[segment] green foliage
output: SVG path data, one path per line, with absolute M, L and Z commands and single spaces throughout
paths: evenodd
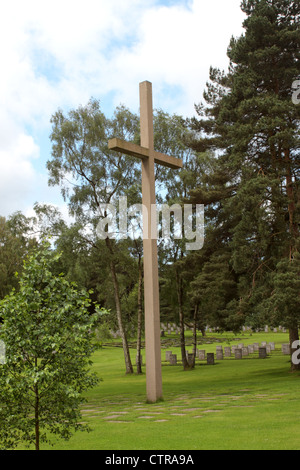
M 98 381 L 97 375 L 90 372 L 91 362 L 90 358 L 97 346 L 93 341 L 92 331 L 102 312 L 95 306 L 94 315 L 87 312 L 91 305 L 88 293 L 83 290 L 77 290 L 76 285 L 67 281 L 63 275 L 53 275 L 52 270 L 59 258 L 59 254 L 54 256 L 50 249 L 49 244 L 45 243 L 25 260 L 18 292 L 13 291 L 1 302 L 0 311 L 4 321 L 0 336 L 6 347 L 6 363 L 0 367 L 0 441 L 2 449 L 15 448 L 21 440 L 32 446 L 33 442 L 38 450 L 40 442 L 46 442 L 49 431 L 67 440 L 71 435 L 71 429 L 85 429 L 80 423 L 79 405 L 82 401 L 82 392 L 94 386 Z
M 265 303 L 266 308 L 270 311 L 272 324 L 281 324 L 285 326 L 295 325 L 297 327 L 300 322 L 300 257 L 299 253 L 296 253 L 291 260 L 286 259 L 279 262 L 276 267 L 276 271 L 272 274 L 271 281 L 271 285 L 273 289 L 270 298 Z
M 191 291 L 194 298 L 194 302 L 198 303 L 201 316 L 205 318 L 210 325 L 222 329 L 232 329 L 232 324 L 227 321 L 230 315 L 226 310 L 226 306 L 236 294 L 236 284 L 233 270 L 230 264 L 230 253 L 226 253 L 225 251 L 215 252 L 206 263 L 204 263 L 202 271 L 191 283 Z
M 49 185 L 61 185 L 62 194 L 69 203 L 70 211 L 79 219 L 87 224 L 92 222 L 92 218 L 96 215 L 99 221 L 99 204 L 112 202 L 113 196 L 122 195 L 126 189 L 135 183 L 137 167 L 136 160 L 130 157 L 125 159 L 116 153 L 108 150 L 107 145 L 109 138 L 116 137 L 131 140 L 136 140 L 137 124 L 137 117 L 123 107 L 117 108 L 112 119 L 107 119 L 101 111 L 100 102 L 92 98 L 87 105 L 70 111 L 66 116 L 60 109 L 51 118 L 52 128 L 51 138 L 52 144 L 52 158 L 46 163 L 49 171 Z M 73 185 L 68 181 L 71 175 Z
M 1 299 L 10 292 L 12 288 L 17 288 L 18 284 L 15 275 L 16 272 L 22 272 L 22 261 L 28 252 L 36 245 L 36 241 L 28 237 L 32 221 L 19 212 L 12 214 L 9 218 L 0 217 L 0 299 Z
M 244 321 L 257 322 L 260 315 L 262 321 L 270 320 L 275 316 L 274 303 L 270 303 L 270 309 L 264 309 L 265 301 L 272 295 L 274 278 L 281 272 L 281 261 L 289 266 L 289 260 L 299 251 L 299 208 L 300 144 L 299 140 L 300 108 L 292 103 L 292 84 L 299 74 L 300 55 L 299 50 L 300 33 L 299 28 L 300 4 L 290 0 L 244 0 L 241 8 L 247 15 L 244 25 L 245 33 L 239 37 L 231 39 L 228 49 L 230 64 L 227 74 L 211 67 L 209 81 L 204 97 L 208 106 L 201 104 L 196 108 L 200 119 L 191 120 L 191 128 L 198 133 L 190 145 L 199 152 L 207 150 L 216 152 L 212 169 L 191 194 L 193 201 L 206 203 L 206 223 L 210 229 L 204 247 L 212 265 L 215 252 L 222 251 L 230 254 L 229 262 L 232 278 L 236 285 L 231 298 L 222 295 L 223 301 L 228 303 L 222 311 L 234 325 Z M 297 314 L 291 302 L 286 302 L 285 319 L 295 326 Z M 213 290 L 215 280 L 208 281 Z M 221 292 L 222 281 L 215 292 Z M 279 291 L 283 284 L 277 284 L 277 296 Z M 204 276 L 204 267 L 199 277 Z

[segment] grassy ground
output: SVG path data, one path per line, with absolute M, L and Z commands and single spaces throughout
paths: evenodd
M 281 343 L 288 342 L 288 335 L 281 333 L 268 333 L 246 334 L 235 337 L 228 334 L 211 334 L 205 339 L 211 344 L 202 344 L 200 348 L 210 352 L 215 352 L 217 344 L 232 345 L 242 342 L 246 345 L 256 342 L 275 341 L 276 349 L 267 359 L 258 359 L 258 353 L 240 360 L 226 358 L 212 366 L 206 365 L 204 361 L 198 361 L 193 371 L 183 371 L 181 365 L 171 366 L 164 362 L 165 350 L 162 350 L 163 368 L 162 366 L 164 400 L 156 404 L 147 404 L 145 394 L 145 374 L 128 376 L 124 375 L 123 349 L 107 345 L 94 355 L 94 368 L 103 380 L 99 385 L 87 394 L 88 403 L 83 406 L 82 411 L 83 421 L 89 424 L 92 430 L 90 433 L 77 432 L 70 441 L 55 441 L 53 449 L 94 450 L 139 450 L 250 449 L 270 450 L 299 449 L 300 419 L 299 394 L 300 374 L 290 372 L 289 357 L 281 354 Z M 166 347 L 180 356 L 179 347 L 170 347 L 170 341 Z M 136 352 L 132 349 L 132 360 Z

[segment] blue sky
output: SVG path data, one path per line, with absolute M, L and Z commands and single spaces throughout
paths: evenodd
M 0 30 L 1 70 L 0 85 L 0 215 L 7 216 L 18 210 L 30 216 L 35 201 L 58 205 L 66 215 L 66 207 L 61 198 L 59 188 L 49 188 L 47 171 L 45 165 L 50 156 L 51 148 L 49 137 L 51 130 L 50 117 L 59 107 L 66 111 L 87 103 L 92 96 L 100 100 L 105 114 L 110 117 L 118 104 L 123 103 L 133 112 L 138 112 L 138 83 L 147 80 L 152 82 L 154 107 L 186 117 L 194 114 L 194 104 L 201 101 L 210 65 L 226 69 L 228 65 L 226 50 L 231 36 L 240 36 L 244 15 L 240 9 L 240 0 L 84 0 L 12 0 L 1 5 Z

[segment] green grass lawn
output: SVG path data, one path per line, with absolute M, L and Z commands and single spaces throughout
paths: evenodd
M 165 450 L 258 449 L 263 450 L 300 449 L 300 415 L 299 396 L 300 374 L 290 372 L 289 357 L 281 354 L 281 343 L 288 342 L 288 335 L 281 333 L 269 333 L 245 334 L 238 337 L 226 333 L 222 334 L 210 334 L 206 339 L 211 344 L 204 344 L 198 347 L 209 352 L 215 352 L 217 344 L 228 345 L 228 339 L 231 346 L 242 341 L 245 345 L 265 341 L 275 341 L 276 348 L 267 359 L 258 359 L 258 353 L 240 360 L 226 358 L 212 366 L 198 361 L 193 371 L 183 371 L 182 366 L 171 366 L 164 362 L 166 350 L 162 349 L 163 368 L 162 366 L 164 400 L 155 404 L 147 404 L 145 393 L 145 374 L 139 376 L 135 374 L 130 376 L 124 374 L 123 349 L 106 345 L 94 355 L 94 368 L 102 380 L 99 385 L 87 394 L 88 402 L 82 406 L 82 421 L 88 423 L 92 431 L 88 433 L 78 432 L 68 441 L 55 441 L 52 449 L 85 450 Z M 179 347 L 168 347 L 175 353 L 180 357 Z M 131 350 L 133 362 L 137 351 Z M 211 338 L 217 338 L 218 342 Z

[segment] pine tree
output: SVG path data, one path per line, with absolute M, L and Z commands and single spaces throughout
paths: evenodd
M 230 306 L 236 315 L 258 323 L 262 304 L 272 293 L 272 276 L 276 272 L 279 262 L 283 260 L 290 262 L 299 250 L 300 195 L 299 185 L 300 167 L 299 137 L 300 109 L 292 101 L 292 85 L 300 72 L 300 32 L 299 27 L 300 3 L 289 0 L 243 0 L 241 8 L 248 15 L 244 23 L 245 33 L 240 37 L 231 39 L 228 51 L 230 62 L 228 73 L 211 68 L 210 79 L 204 97 L 208 106 L 202 104 L 196 107 L 200 118 L 191 123 L 194 130 L 201 133 L 201 138 L 191 144 L 198 151 L 209 149 L 216 152 L 216 170 L 207 177 L 208 191 L 204 186 L 195 190 L 191 195 L 198 202 L 206 201 L 215 215 L 216 232 L 221 231 L 228 235 L 224 244 L 230 249 L 232 266 L 238 278 L 237 296 Z M 299 320 L 289 323 L 290 333 L 293 338 L 298 334 Z M 291 311 L 287 318 L 294 317 Z

